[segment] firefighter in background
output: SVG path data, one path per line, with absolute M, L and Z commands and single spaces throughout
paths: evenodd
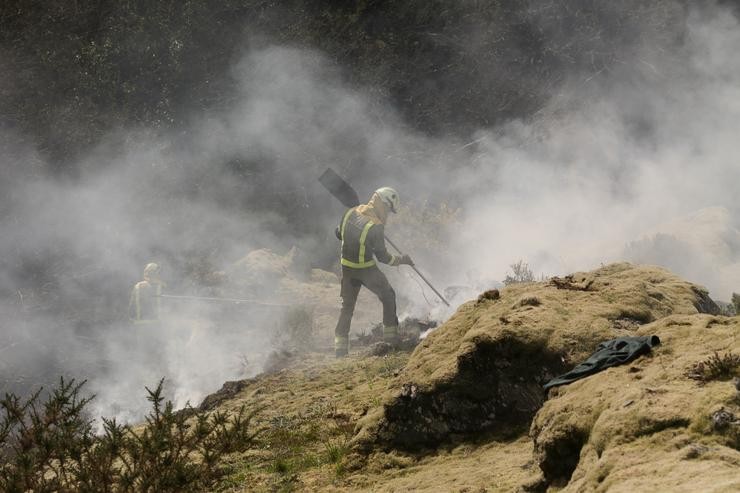
M 159 322 L 161 302 L 161 298 L 163 283 L 160 276 L 160 268 L 158 264 L 154 263 L 150 263 L 145 266 L 142 280 L 135 285 L 131 293 L 129 305 L 129 318 L 135 324 L 140 325 L 155 324 Z
M 393 188 L 384 187 L 377 190 L 372 196 L 369 202 L 350 209 L 345 213 L 336 231 L 337 238 L 342 241 L 341 256 L 342 275 L 341 286 L 342 307 L 335 331 L 335 356 L 340 357 L 348 355 L 350 325 L 360 288 L 364 286 L 380 298 L 383 306 L 384 341 L 396 347 L 399 341 L 398 324 L 395 293 L 384 274 L 378 268 L 376 261 L 393 266 L 414 264 L 408 255 L 394 256 L 388 252 L 385 244 L 384 225 L 390 212 L 396 213 L 399 206 L 399 195 Z

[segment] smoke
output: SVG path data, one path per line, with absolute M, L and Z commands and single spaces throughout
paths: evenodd
M 682 42 L 667 52 L 655 52 L 650 46 L 638 47 L 633 57 L 615 66 L 606 77 L 591 79 L 575 76 L 564 85 L 560 96 L 545 109 L 541 120 L 531 123 L 516 122 L 478 138 L 474 180 L 494 184 L 488 193 L 479 193 L 466 204 L 471 213 L 456 246 L 480 262 L 481 271 L 501 274 L 507 263 L 522 257 L 546 275 L 586 269 L 625 257 L 624 244 L 643 236 L 662 232 L 661 225 L 702 208 L 720 206 L 737 213 L 733 190 L 740 174 L 734 151 L 740 65 L 731 52 L 740 40 L 738 21 L 727 9 L 694 9 L 688 17 Z M 689 260 L 679 247 L 675 252 L 656 251 L 639 259 L 676 268 L 679 274 L 692 275 L 691 280 L 707 284 L 714 294 L 728 298 L 734 280 L 717 273 L 740 258 L 736 249 L 725 259 L 714 258 L 714 269 L 698 272 L 685 262 Z M 708 252 L 695 251 L 694 264 L 705 264 Z M 737 228 L 737 222 L 722 227 Z
M 91 406 L 95 414 L 135 421 L 147 408 L 143 390 L 165 376 L 168 395 L 178 405 L 195 404 L 227 380 L 249 377 L 260 371 L 274 345 L 283 310 L 247 304 L 233 306 L 163 300 L 166 307 L 161 326 L 146 329 L 128 323 L 129 294 L 148 261 L 161 264 L 167 293 L 273 300 L 278 294 L 270 280 L 249 278 L 237 264 L 248 252 L 265 247 L 281 255 L 297 244 L 304 252 L 325 251 L 312 257 L 318 265 L 335 264 L 337 244 L 332 232 L 341 210 L 316 179 L 329 164 L 352 174 L 381 153 L 403 153 L 418 141 L 396 133 L 402 125 L 389 109 L 373 110 L 361 94 L 344 86 L 337 68 L 320 53 L 289 47 L 269 47 L 254 51 L 234 67 L 232 76 L 241 83 L 231 110 L 202 115 L 176 131 L 144 128 L 124 129 L 110 134 L 76 164 L 77 176 L 59 176 L 22 137 L 5 133 L 3 148 L 14 150 L 4 156 L 0 285 L 4 298 L 2 323 L 3 389 L 28 394 L 40 385 L 50 386 L 58 375 L 89 380 L 88 390 L 98 395 Z M 221 287 L 198 281 L 215 273 L 229 278 Z
M 255 307 L 170 303 L 166 322 L 157 333 L 134 333 L 126 318 L 129 292 L 147 261 L 162 264 L 168 292 L 178 294 L 225 294 L 239 286 L 234 264 L 252 249 L 267 248 L 282 254 L 295 244 L 310 253 L 315 266 L 330 268 L 339 248 L 331 233 L 343 210 L 315 180 L 330 165 L 350 179 L 363 196 L 384 184 L 396 187 L 410 208 L 386 227 L 437 286 L 464 285 L 485 288 L 504 278 L 511 263 L 524 258 L 539 276 L 586 269 L 629 256 L 673 267 L 725 297 L 734 282 L 722 270 L 740 261 L 736 242 L 720 265 L 701 255 L 692 269 L 685 259 L 701 248 L 626 248 L 628 243 L 661 231 L 660 225 L 703 208 L 719 205 L 737 215 L 734 193 L 740 174 L 734 150 L 740 106 L 740 63 L 732 48 L 740 45 L 740 25 L 730 11 L 716 6 L 692 9 L 685 25 L 671 26 L 660 41 L 646 35 L 614 48 L 615 62 L 594 73 L 578 70 L 552 88 L 552 100 L 534 116 L 493 128 L 483 128 L 466 139 L 430 137 L 408 127 L 396 111 L 368 96 L 373 88 L 349 87 L 339 67 L 321 53 L 300 47 L 270 46 L 250 51 L 232 70 L 239 87 L 231 108 L 194 116 L 189 124 L 176 130 L 132 128 L 112 132 L 76 164 L 77 176 L 59 177 L 24 136 L 4 132 L 0 210 L 0 291 L 4 300 L 0 322 L 0 366 L 4 388 L 24 392 L 58 374 L 90 379 L 97 414 L 133 421 L 142 415 L 143 385 L 154 385 L 161 375 L 168 376 L 168 392 L 178 404 L 196 403 L 225 380 L 255 375 L 271 348 L 279 311 Z M 448 314 L 406 268 L 388 270 L 405 313 Z M 233 283 L 219 289 L 191 282 L 197 272 L 227 271 Z M 566 43 L 567 28 L 549 32 L 551 50 Z M 250 293 L 267 297 L 273 288 L 254 282 Z

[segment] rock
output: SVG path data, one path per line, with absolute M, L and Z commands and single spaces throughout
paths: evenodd
M 500 293 L 498 289 L 490 289 L 480 294 L 477 300 L 478 305 L 479 304 L 485 301 L 495 301 L 500 299 Z
M 719 315 L 721 311 L 720 307 L 710 298 L 707 290 L 696 286 L 692 286 L 692 288 L 695 292 L 696 296 L 696 300 L 694 304 L 695 307 L 699 313 L 703 313 L 715 315 Z
M 731 424 L 739 423 L 738 421 L 733 413 L 722 408 L 712 413 L 711 417 L 712 421 L 713 428 L 719 431 L 727 429 Z

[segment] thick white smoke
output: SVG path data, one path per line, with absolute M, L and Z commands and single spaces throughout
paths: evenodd
M 732 52 L 740 42 L 740 25 L 730 11 L 718 8 L 691 12 L 684 41 L 671 53 L 653 53 L 648 45 L 606 78 L 598 81 L 572 80 L 564 86 L 562 98 L 554 101 L 549 117 L 529 124 L 515 123 L 493 133 L 483 133 L 477 145 L 475 180 L 491 184 L 490 193 L 480 193 L 467 202 L 469 214 L 458 248 L 477 260 L 483 270 L 500 274 L 516 258 L 526 258 L 539 273 L 555 274 L 591 268 L 602 263 L 625 258 L 625 243 L 665 230 L 661 225 L 704 208 L 718 206 L 737 213 L 734 189 L 740 174 L 735 147 L 739 108 L 740 64 Z M 740 250 L 709 269 L 693 269 L 686 261 L 704 265 L 709 252 L 698 249 L 691 260 L 682 251 L 646 253 L 640 260 L 669 266 L 709 287 L 714 295 L 727 300 L 740 280 L 721 273 L 740 260 Z M 731 237 L 737 233 L 737 220 L 724 225 Z M 599 88 L 586 90 L 583 85 L 598 84 Z M 560 111 L 565 99 L 568 112 Z
M 331 232 L 342 210 L 315 180 L 328 165 L 348 176 L 363 195 L 382 185 L 393 185 L 416 210 L 425 202 L 461 208 L 459 224 L 428 233 L 444 243 L 431 248 L 426 234 L 407 234 L 443 226 L 391 221 L 386 231 L 416 258 L 419 267 L 438 285 L 489 283 L 504 277 L 511 263 L 524 258 L 538 274 L 560 274 L 623 258 L 627 255 L 673 267 L 708 287 L 722 299 L 738 280 L 723 274 L 725 268 L 704 257 L 685 271 L 684 251 L 626 248 L 628 243 L 660 229 L 660 225 L 703 208 L 719 206 L 738 214 L 734 193 L 740 174 L 734 149 L 740 112 L 740 61 L 733 52 L 740 43 L 740 25 L 728 10 L 715 7 L 692 12 L 685 32 L 668 52 L 655 52 L 647 38 L 630 47 L 612 68 L 595 76 L 576 74 L 553 89 L 552 102 L 534 117 L 495 128 L 485 128 L 463 140 L 431 138 L 408 128 L 394 111 L 366 95 L 372 88 L 347 87 L 338 68 L 321 54 L 307 49 L 274 46 L 251 52 L 233 68 L 241 89 L 229 110 L 200 115 L 178 132 L 128 128 L 112 134 L 78 164 L 79 177 L 52 176 L 34 148 L 16 135 L 5 135 L 3 163 L 0 286 L 6 300 L 1 320 L 0 361 L 5 387 L 18 391 L 39 383 L 29 376 L 62 374 L 91 379 L 97 413 L 135 420 L 143 410 L 143 385 L 154 385 L 161 373 L 169 377 L 168 392 L 180 404 L 197 401 L 224 381 L 254 374 L 269 349 L 277 312 L 260 309 L 229 309 L 225 318 L 222 305 L 172 305 L 170 320 L 150 345 L 153 353 L 133 352 L 126 312 L 129 291 L 147 261 L 161 262 L 171 289 L 192 292 L 181 272 L 191 257 L 204 254 L 216 262 L 212 270 L 226 269 L 253 248 L 268 247 L 282 253 L 293 245 L 334 257 L 338 248 Z M 28 258 L 47 258 L 51 263 L 71 255 L 80 271 L 50 279 L 44 299 L 23 298 L 45 280 L 29 279 Z M 420 315 L 435 297 L 404 269 L 389 271 L 405 311 Z M 54 292 L 76 301 L 87 313 L 64 313 L 54 308 Z M 267 190 L 263 200 L 277 205 L 254 213 L 243 204 Z M 305 218 L 313 231 L 289 229 L 287 216 Z M 259 167 L 269 167 L 271 183 L 260 183 Z M 731 250 L 726 265 L 740 262 L 738 249 Z

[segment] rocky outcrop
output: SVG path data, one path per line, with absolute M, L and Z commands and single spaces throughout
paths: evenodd
M 644 324 L 673 315 L 691 315 L 716 309 L 704 289 L 682 280 L 660 268 L 615 264 L 592 272 L 569 275 L 567 283 L 530 283 L 513 285 L 501 290 L 500 295 L 464 304 L 452 318 L 424 340 L 386 392 L 383 406 L 371 411 L 360 424 L 355 443 L 360 451 L 377 446 L 413 450 L 435 447 L 450 440 L 478 438 L 487 433 L 528 426 L 547 398 L 542 385 L 555 375 L 571 368 L 588 356 L 601 341 L 639 332 Z M 542 446 L 548 453 L 543 455 L 540 464 L 548 480 L 564 477 L 578 465 L 578 452 L 590 435 L 576 426 L 565 440 Z

